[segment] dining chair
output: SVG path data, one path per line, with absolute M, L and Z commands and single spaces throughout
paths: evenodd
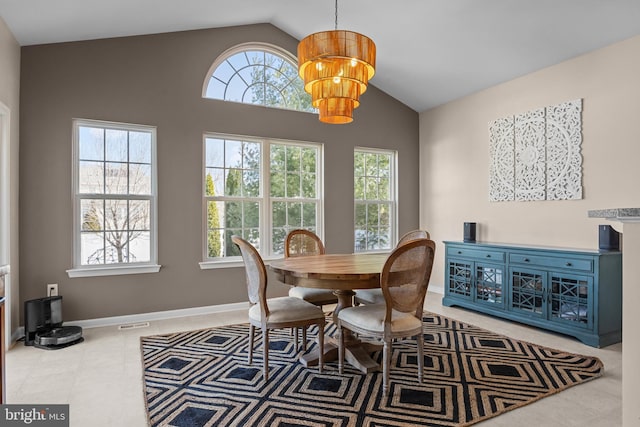
M 416 337 L 417 346 L 418 381 L 423 382 L 424 361 L 423 350 L 424 342 L 422 318 L 424 301 L 431 275 L 435 251 L 435 243 L 428 239 L 415 239 L 407 242 L 395 248 L 385 262 L 380 275 L 380 284 L 386 304 L 362 305 L 343 309 L 338 313 L 339 373 L 343 373 L 345 348 L 344 331 L 345 327 L 361 336 L 369 336 L 383 341 L 383 396 L 388 395 L 392 340 L 400 338 Z
M 294 229 L 287 234 L 285 241 L 285 258 L 292 257 L 315 255 L 325 255 L 325 248 L 320 238 L 314 233 L 305 229 Z M 289 296 L 299 298 L 321 307 L 325 305 L 336 304 L 338 301 L 332 290 L 308 288 L 298 286 L 294 286 L 289 291 Z
M 354 301 L 354 305 L 367 304 L 380 304 L 384 303 L 384 298 L 381 289 L 377 288 L 373 289 L 364 289 L 355 291 Z M 430 235 L 428 231 L 419 229 L 415 229 L 406 233 L 400 238 L 396 247 L 401 245 L 411 240 L 422 238 L 430 239 Z
M 269 374 L 268 362 L 269 352 L 269 331 L 273 329 L 307 327 L 313 325 L 318 325 L 318 345 L 323 349 L 324 341 L 325 316 L 320 308 L 299 298 L 289 297 L 267 298 L 267 274 L 263 260 L 256 248 L 246 240 L 234 235 L 231 240 L 237 245 L 241 252 L 246 272 L 247 287 L 250 306 L 248 313 L 250 326 L 249 335 L 249 348 L 248 363 L 252 365 L 255 327 L 262 329 L 263 345 L 263 379 L 268 382 Z M 323 363 L 322 352 L 320 352 L 319 364 L 319 372 L 323 372 Z M 306 341 L 303 341 L 303 351 L 306 350 Z M 296 339 L 295 347 L 298 352 L 298 340 Z

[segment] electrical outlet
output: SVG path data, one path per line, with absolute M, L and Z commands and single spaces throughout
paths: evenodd
M 58 284 L 47 284 L 47 295 L 48 297 L 53 296 L 57 296 L 58 294 Z

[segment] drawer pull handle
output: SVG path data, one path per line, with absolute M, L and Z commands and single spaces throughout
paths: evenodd
M 526 262 L 530 262 L 531 261 L 527 258 L 523 258 L 525 259 L 522 261 Z
M 565 264 L 567 267 L 571 267 L 572 265 L 572 263 L 568 262 Z
M 457 251 L 457 254 L 462 254 L 462 251 Z
M 487 258 L 491 258 L 491 255 L 489 254 L 486 255 Z

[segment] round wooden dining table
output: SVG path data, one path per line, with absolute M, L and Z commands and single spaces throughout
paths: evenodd
M 333 290 L 338 299 L 338 303 L 333 313 L 334 323 L 340 310 L 353 305 L 354 289 L 368 289 L 380 287 L 380 273 L 388 254 L 328 254 L 321 255 L 291 257 L 269 262 L 269 267 L 274 273 L 278 280 L 289 285 Z M 365 374 L 379 369 L 379 365 L 370 357 L 370 353 L 381 348 L 380 344 L 361 341 L 345 328 L 345 359 Z M 325 362 L 338 359 L 337 339 L 330 338 L 325 341 L 325 345 L 323 349 Z M 320 349 L 316 349 L 300 358 L 301 363 L 306 366 L 315 366 L 318 362 Z

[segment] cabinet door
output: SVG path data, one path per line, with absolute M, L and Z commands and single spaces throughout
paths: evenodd
M 546 318 L 545 296 L 546 278 L 546 272 L 519 268 L 512 268 L 510 271 L 510 283 L 511 281 L 510 292 L 509 307 L 513 312 L 541 318 Z
M 499 265 L 495 265 L 480 263 L 476 263 L 474 271 L 475 287 L 475 299 L 478 303 L 490 305 L 502 308 L 504 307 L 504 268 Z
M 550 306 L 549 317 L 550 320 L 561 323 L 568 326 L 591 329 L 593 321 L 593 298 L 592 293 L 593 285 L 591 277 L 575 276 L 564 273 L 550 272 L 549 302 Z
M 450 260 L 448 263 L 448 282 L 446 285 L 446 295 L 454 297 L 460 297 L 468 299 L 471 299 L 472 295 L 472 279 L 473 263 L 462 260 Z

